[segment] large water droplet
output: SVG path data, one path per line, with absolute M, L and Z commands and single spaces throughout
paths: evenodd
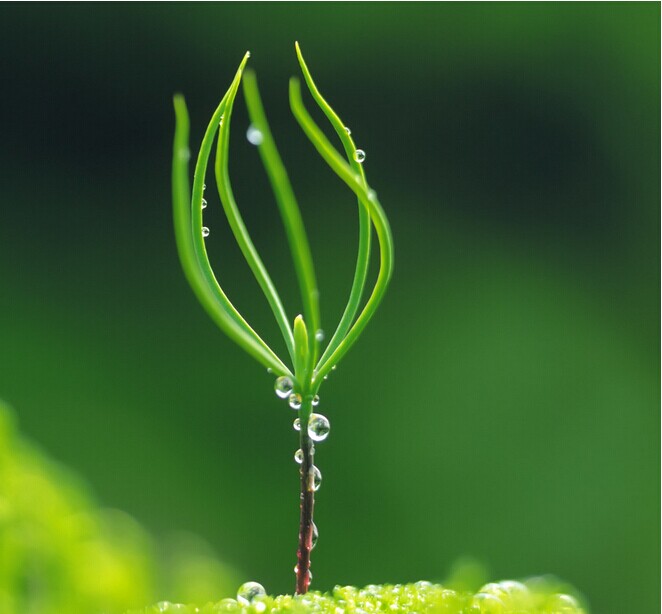
M 497 597 L 493 595 L 485 593 L 478 593 L 473 597 L 472 606 L 480 608 L 479 609 L 480 614 L 500 614 L 504 611 L 503 602 Z
M 258 597 L 266 596 L 266 591 L 262 585 L 256 582 L 246 582 L 239 587 L 237 594 L 237 600 L 240 604 L 245 606 L 248 605 Z
M 320 398 L 319 395 L 315 395 L 312 400 L 312 405 L 313 407 L 317 407 L 318 406 L 320 402 Z
M 300 394 L 298 393 L 292 393 L 289 397 L 289 406 L 294 410 L 298 410 L 301 408 L 302 402 L 302 398 Z
M 349 127 L 345 126 L 344 128 L 345 132 L 349 135 L 351 135 L 351 129 Z
M 315 339 L 317 342 L 321 342 L 324 340 L 325 336 L 324 330 L 320 329 L 318 329 L 315 334 Z
M 201 208 L 204 209 L 206 208 L 208 203 L 207 203 L 206 199 L 203 198 L 201 202 Z
M 325 440 L 329 434 L 330 428 L 329 420 L 324 416 L 320 414 L 312 413 L 309 420 L 308 427 L 308 435 L 313 441 L 318 442 Z
M 313 522 L 312 527 L 311 549 L 311 550 L 314 549 L 317 543 L 319 537 L 319 533 L 316 525 Z
M 247 139 L 251 144 L 256 146 L 260 145 L 263 141 L 263 136 L 262 132 L 251 124 L 248 128 L 246 134 Z
M 202 227 L 202 234 L 203 238 L 209 237 L 210 231 L 208 227 Z
M 301 431 L 300 418 L 296 418 L 293 423 L 293 429 L 296 431 Z
M 366 157 L 365 151 L 364 151 L 360 149 L 356 149 L 354 153 L 354 160 L 358 163 L 363 163 Z
M 565 594 L 556 594 L 551 597 L 546 604 L 547 608 L 555 614 L 574 614 L 580 611 L 579 604 L 572 596 Z
M 304 455 L 302 450 L 298 449 L 295 453 L 294 455 L 294 459 L 297 464 L 302 464 L 304 459 Z
M 276 379 L 274 386 L 276 394 L 279 398 L 284 399 L 289 397 L 292 392 L 293 387 L 293 383 L 291 378 L 287 376 L 281 376 Z
M 313 491 L 317 492 L 316 491 L 320 488 L 322 480 L 322 476 L 320 470 L 316 467 L 318 466 L 313 466 Z

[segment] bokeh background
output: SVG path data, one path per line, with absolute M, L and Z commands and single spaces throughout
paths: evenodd
M 389 294 L 373 323 L 322 389 L 321 411 L 331 419 L 333 432 L 316 457 L 325 478 L 315 511 L 321 539 L 313 557 L 314 587 L 444 578 L 456 559 L 469 555 L 489 566 L 492 579 L 552 572 L 576 584 L 600 614 L 659 612 L 659 386 L 660 8 L 658 3 L 212 4 L 6 6 L 0 8 L 1 156 L 0 291 L 0 396 L 13 405 L 22 432 L 85 479 L 102 505 L 127 511 L 156 535 L 185 530 L 204 537 L 241 578 L 261 581 L 272 594 L 292 591 L 298 512 L 293 415 L 273 394 L 271 376 L 222 336 L 195 301 L 178 264 L 171 222 L 170 160 L 173 131 L 172 93 L 185 92 L 191 113 L 193 150 L 246 48 L 251 50 L 267 112 L 302 208 L 316 260 L 325 329 L 333 330 L 351 285 L 357 230 L 355 201 L 317 157 L 288 111 L 287 79 L 298 71 L 292 42 L 299 40 L 318 84 L 367 154 L 365 169 L 393 224 L 397 267 Z M 237 202 L 292 317 L 300 310 L 287 245 L 257 152 L 245 140 L 246 112 L 240 103 L 234 115 L 231 170 Z M 268 308 L 228 231 L 217 197 L 209 188 L 209 248 L 227 292 L 256 328 L 281 349 Z

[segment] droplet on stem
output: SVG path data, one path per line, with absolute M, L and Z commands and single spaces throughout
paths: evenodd
M 297 464 L 302 464 L 304 459 L 304 455 L 302 450 L 298 449 L 295 453 L 294 455 L 294 459 Z
M 210 232 L 209 228 L 207 227 L 202 227 L 202 234 L 203 238 L 207 238 L 209 236 Z
M 302 398 L 300 394 L 298 393 L 292 393 L 289 397 L 289 406 L 294 410 L 298 410 L 301 408 L 302 402 Z
M 330 431 L 330 424 L 328 419 L 323 415 L 315 413 L 311 413 L 308 425 L 308 434 L 311 439 L 316 442 L 324 441 L 327 438 Z
M 207 203 L 206 199 L 203 198 L 201 202 L 201 208 L 204 209 L 207 207 Z
M 291 378 L 287 376 L 281 376 L 276 379 L 274 386 L 276 394 L 279 398 L 284 399 L 289 397 L 292 392 L 293 387 L 293 383 Z
M 361 149 L 356 149 L 354 153 L 354 160 L 359 164 L 363 163 L 366 157 L 365 151 Z
M 320 402 L 320 398 L 319 395 L 315 395 L 312 400 L 312 405 L 313 407 L 317 407 L 318 406 Z

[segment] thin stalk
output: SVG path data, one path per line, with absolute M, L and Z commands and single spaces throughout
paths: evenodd
M 307 394 L 303 396 L 302 405 L 299 411 L 300 425 L 300 448 L 303 453 L 303 460 L 301 465 L 300 494 L 300 519 L 296 574 L 295 594 L 305 594 L 308 590 L 310 583 L 310 559 L 312 547 L 313 531 L 314 493 L 314 445 L 308 434 L 308 424 L 312 410 L 312 403 L 313 395 Z

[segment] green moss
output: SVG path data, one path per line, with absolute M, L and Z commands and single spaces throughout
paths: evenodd
M 162 596 L 180 600 L 206 600 L 220 594 L 229 594 L 237 584 L 234 574 L 214 557 L 204 542 L 189 535 L 172 536 L 157 544 L 146 531 L 128 515 L 116 510 L 101 510 L 84 483 L 69 470 L 55 462 L 22 436 L 16 427 L 13 412 L 0 401 L 0 613 L 5 614 L 118 614 L 130 608 L 140 607 Z
M 244 606 L 233 599 L 226 599 L 214 604 L 210 603 L 203 606 L 186 605 L 163 602 L 131 614 L 219 614 L 225 612 L 241 612 L 247 614 L 290 612 L 295 613 L 316 612 L 334 614 L 366 614 L 372 612 L 396 612 L 454 614 L 586 614 L 577 599 L 569 594 L 558 592 L 560 585 L 545 578 L 535 578 L 523 583 L 511 581 L 487 584 L 476 593 L 451 590 L 441 585 L 424 582 L 402 585 L 370 585 L 362 589 L 351 587 L 336 587 L 330 594 L 313 591 L 301 596 L 264 597 Z

